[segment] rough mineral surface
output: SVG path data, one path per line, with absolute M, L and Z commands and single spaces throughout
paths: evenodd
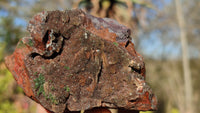
M 25 37 L 19 42 L 15 51 L 12 55 L 6 58 L 6 65 L 12 73 L 17 82 L 23 89 L 26 95 L 39 103 L 50 112 L 61 113 L 69 111 L 77 111 L 90 109 L 96 107 L 100 107 L 119 108 L 131 110 L 155 110 L 157 107 L 157 100 L 151 89 L 144 81 L 145 75 L 145 67 L 142 56 L 141 56 L 135 51 L 133 43 L 130 40 L 130 30 L 126 27 L 111 19 L 105 18 L 99 18 L 86 14 L 80 10 L 69 10 L 65 11 L 49 11 L 40 13 L 34 16 L 30 21 L 28 26 L 28 30 L 30 33 L 30 37 Z

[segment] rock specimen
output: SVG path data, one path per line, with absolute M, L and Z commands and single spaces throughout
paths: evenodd
M 68 10 L 66 11 L 49 11 L 40 13 L 34 16 L 30 21 L 28 26 L 28 30 L 30 33 L 30 37 L 25 37 L 20 40 L 13 55 L 6 58 L 6 65 L 13 75 L 17 82 L 23 89 L 26 95 L 40 104 L 46 109 L 51 112 L 62 113 L 69 111 L 77 111 L 90 109 L 96 107 L 121 108 L 131 110 L 155 110 L 157 107 L 157 100 L 151 89 L 145 82 L 145 67 L 142 56 L 135 51 L 133 43 L 130 40 L 130 30 L 126 27 L 111 19 L 105 18 L 99 18 L 86 14 L 80 10 Z

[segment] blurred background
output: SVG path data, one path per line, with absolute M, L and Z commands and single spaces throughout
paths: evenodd
M 0 113 L 37 113 L 37 104 L 25 96 L 24 95 L 22 90 L 16 83 L 10 72 L 6 68 L 4 61 L 4 57 L 12 53 L 19 39 L 29 35 L 26 29 L 28 22 L 33 15 L 44 10 L 65 10 L 75 8 L 81 8 L 86 12 L 98 17 L 105 17 L 112 18 L 118 21 L 118 22 L 127 26 L 132 30 L 132 41 L 134 42 L 136 50 L 144 57 L 146 68 L 146 80 L 150 85 L 157 96 L 159 101 L 158 111 L 149 111 L 145 113 L 198 113 L 200 110 L 200 87 L 200 75 L 199 77 L 200 69 L 200 0 L 0 0 Z

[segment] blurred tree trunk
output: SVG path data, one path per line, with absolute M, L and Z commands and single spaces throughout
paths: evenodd
M 192 101 L 192 87 L 191 76 L 190 65 L 188 53 L 188 43 L 186 35 L 187 37 L 186 29 L 185 31 L 186 26 L 183 14 L 182 5 L 181 1 L 179 0 L 175 0 L 176 9 L 176 13 L 179 26 L 180 32 L 180 37 L 182 49 L 182 56 L 183 66 L 184 80 L 185 84 L 184 82 L 185 92 L 185 113 L 193 113 L 192 110 L 193 110 L 192 107 L 193 106 Z

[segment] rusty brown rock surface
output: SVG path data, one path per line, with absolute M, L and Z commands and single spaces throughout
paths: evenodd
M 86 14 L 80 10 L 68 10 L 66 11 L 52 11 L 42 12 L 34 16 L 30 21 L 28 26 L 28 30 L 30 33 L 30 37 L 25 37 L 20 40 L 13 55 L 6 58 L 6 65 L 12 73 L 17 82 L 23 89 L 26 95 L 39 103 L 50 112 L 61 113 L 68 111 L 77 111 L 90 109 L 96 107 L 100 107 L 119 108 L 131 110 L 157 110 L 157 100 L 150 87 L 145 82 L 145 65 L 142 56 L 137 53 L 134 48 L 134 44 L 130 40 L 130 30 L 126 27 L 117 23 L 116 21 L 106 18 L 99 18 Z

